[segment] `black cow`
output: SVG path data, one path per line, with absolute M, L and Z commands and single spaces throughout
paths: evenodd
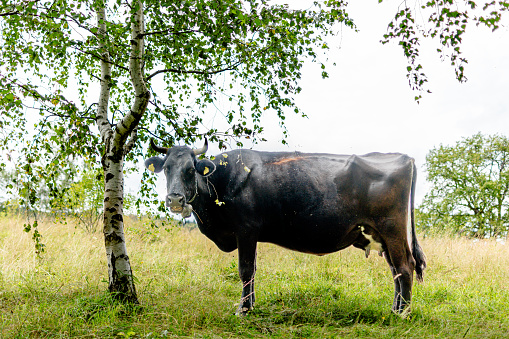
M 223 251 L 228 252 L 238 249 L 239 265 L 239 274 L 243 284 L 242 296 L 237 314 L 244 314 L 251 310 L 255 302 L 254 287 L 257 242 L 269 242 L 297 251 L 319 255 L 335 252 L 352 245 L 365 250 L 366 258 L 372 249 L 385 256 L 394 277 L 395 295 L 392 308 L 394 312 L 406 314 L 409 309 L 414 269 L 418 280 L 422 281 L 423 271 L 426 266 L 424 255 L 416 237 L 414 218 L 414 198 L 416 175 L 414 160 L 407 155 L 372 153 L 361 156 L 290 152 L 262 152 L 250 150 L 236 150 L 220 154 L 212 161 L 207 159 L 199 160 L 196 156 L 207 152 L 207 139 L 204 147 L 197 150 L 184 146 L 168 148 L 160 147 L 151 142 L 152 149 L 166 156 L 148 158 L 144 163 L 148 169 L 157 173 L 164 170 L 167 181 L 166 205 L 175 213 L 181 213 L 183 217 L 195 216 L 200 231 L 217 245 Z

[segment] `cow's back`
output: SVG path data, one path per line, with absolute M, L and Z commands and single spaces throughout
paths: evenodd
M 299 251 L 315 253 L 327 253 L 336 251 L 351 245 L 356 235 L 352 231 L 360 223 L 375 223 L 376 218 L 383 217 L 403 194 L 408 197 L 413 163 L 411 158 L 402 154 L 391 154 L 371 153 L 363 156 L 301 153 L 273 153 L 256 152 L 244 157 L 243 163 L 251 169 L 242 187 L 246 200 L 238 200 L 240 204 L 248 204 L 251 208 L 245 209 L 246 217 L 260 223 L 261 231 L 260 240 L 274 243 Z

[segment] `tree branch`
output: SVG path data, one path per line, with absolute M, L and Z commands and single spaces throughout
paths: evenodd
M 138 7 L 136 13 L 134 13 L 131 22 L 131 48 L 129 70 L 131 81 L 135 91 L 135 98 L 130 111 L 116 126 L 114 137 L 113 152 L 125 152 L 130 146 L 123 147 L 129 135 L 131 135 L 131 141 L 135 139 L 134 135 L 137 131 L 137 127 L 148 105 L 150 94 L 143 77 L 143 70 L 144 40 L 143 36 L 144 30 L 144 22 L 143 3 L 139 0 L 133 0 L 133 7 Z
M 159 74 L 164 73 L 196 74 L 206 75 L 210 75 L 220 73 L 226 71 L 231 71 L 237 69 L 235 68 L 241 64 L 240 60 L 236 62 L 230 66 L 225 68 L 212 71 L 204 70 L 194 70 L 172 69 L 174 68 L 159 70 L 153 73 L 146 78 L 145 81 L 148 81 L 153 77 Z
M 0 13 L 0 17 L 6 16 L 17 15 L 21 13 L 18 11 L 12 11 L 8 12 Z
M 166 30 L 156 31 L 144 33 L 138 35 L 137 38 L 140 38 L 145 36 L 161 34 L 167 34 L 176 35 L 192 33 L 200 33 L 200 31 L 199 30 L 195 30 L 189 29 L 190 30 L 172 32 L 171 33 L 172 29 L 168 29 Z
M 96 10 L 97 16 L 98 33 L 99 43 L 99 50 L 103 50 L 105 51 L 101 59 L 101 68 L 100 91 L 99 101 L 97 109 L 96 120 L 103 142 L 107 145 L 110 138 L 113 132 L 112 128 L 108 120 L 108 109 L 110 92 L 111 74 L 111 64 L 105 43 L 106 27 L 106 23 L 105 6 L 104 2 L 101 2 Z
M 80 51 L 80 52 L 91 56 L 105 63 L 107 63 L 114 66 L 119 68 L 125 71 L 129 71 L 129 69 L 116 63 L 112 62 L 108 53 L 107 57 L 102 56 L 102 57 L 91 52 L 81 49 L 77 46 L 73 46 L 74 49 Z

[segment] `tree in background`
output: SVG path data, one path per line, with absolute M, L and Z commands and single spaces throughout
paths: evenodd
M 2 190 L 0 197 L 0 211 L 8 214 L 17 213 L 15 214 L 28 213 L 39 220 L 41 215 L 52 220 L 66 221 L 69 217 L 75 218 L 77 226 L 89 233 L 94 233 L 101 224 L 103 216 L 103 206 L 104 182 L 102 169 L 89 163 L 83 163 L 69 159 L 70 163 L 63 168 L 72 168 L 71 175 L 63 172 L 57 181 L 62 188 L 58 190 L 50 190 L 51 184 L 45 182 L 44 178 L 40 180 L 41 185 L 37 191 L 37 206 L 32 206 L 30 211 L 21 211 L 19 203 L 13 193 L 18 191 L 12 186 L 17 182 L 15 176 L 19 175 L 19 171 L 0 168 L 0 186 Z M 124 206 L 128 209 L 134 208 L 135 197 L 127 192 L 124 196 Z M 44 163 L 37 166 L 45 167 Z
M 9 151 L 16 149 L 21 156 L 16 163 L 18 193 L 27 209 L 39 205 L 38 187 L 43 183 L 54 197 L 68 196 L 70 187 L 62 187 L 61 173 L 76 174 L 68 160 L 80 158 L 87 163 L 101 163 L 104 183 L 103 207 L 104 219 L 103 227 L 109 278 L 109 289 L 117 299 L 137 303 L 134 280 L 124 238 L 124 174 L 126 165 L 146 156 L 144 146 L 150 136 L 162 137 L 168 147 L 179 141 L 190 145 L 200 136 L 206 135 L 222 147 L 230 137 L 258 138 L 263 129 L 260 118 L 265 111 L 275 112 L 283 125 L 287 108 L 300 113 L 294 102 L 294 95 L 300 92 L 299 81 L 305 58 L 320 62 L 316 54 L 329 48 L 323 39 L 335 31 L 332 26 L 338 22 L 353 28 L 353 24 L 344 11 L 344 2 L 331 0 L 304 10 L 291 10 L 286 6 L 269 6 L 265 0 L 187 1 L 143 0 L 0 0 L 0 101 L 2 132 L 1 149 Z M 205 119 L 210 110 L 214 121 L 221 120 L 223 127 L 208 124 Z M 220 101 L 228 102 L 227 109 L 216 109 Z M 36 220 L 27 226 L 38 234 Z M 151 180 L 146 178 L 142 192 L 146 193 Z
M 430 192 L 426 195 L 420 208 L 421 214 L 421 227 L 425 229 L 443 231 L 483 238 L 507 236 L 509 225 L 509 139 L 501 135 L 484 136 L 480 133 L 457 142 L 454 146 L 440 146 L 431 150 L 426 157 L 426 168 L 428 175 L 428 180 L 432 185 Z
M 7 154 L 3 159 L 0 169 L 0 198 L 6 201 L 6 206 L 11 206 L 13 212 L 19 213 L 22 209 L 29 220 L 35 220 L 39 219 L 41 215 L 55 219 L 68 215 L 73 208 L 73 202 L 69 194 L 69 188 L 80 178 L 76 176 L 82 166 L 71 156 L 65 159 L 57 158 L 62 161 L 58 166 L 50 167 L 53 165 L 47 162 L 48 157 L 37 156 L 38 162 L 29 169 L 23 161 L 20 169 L 17 157 L 11 154 Z M 39 185 L 26 186 L 34 167 L 38 169 L 37 178 L 32 179 L 41 184 Z M 20 204 L 18 197 L 20 194 L 33 200 L 31 204 Z M 25 229 L 28 233 L 32 227 L 30 222 L 25 225 Z M 49 168 L 52 170 L 44 173 L 43 168 Z M 58 145 L 54 143 L 49 148 L 54 148 Z

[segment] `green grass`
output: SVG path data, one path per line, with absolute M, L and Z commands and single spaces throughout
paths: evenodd
M 365 260 L 363 251 L 351 248 L 335 254 L 319 257 L 293 252 L 268 244 L 260 244 L 256 280 L 257 302 L 254 312 L 243 318 L 234 316 L 241 289 L 237 272 L 236 253 L 222 253 L 198 231 L 178 228 L 170 230 L 153 230 L 140 223 L 127 222 L 127 244 L 136 279 L 140 306 L 126 306 L 113 301 L 106 292 L 107 278 L 102 233 L 87 234 L 71 225 L 44 223 L 40 226 L 47 247 L 42 260 L 35 258 L 32 239 L 22 230 L 23 220 L 0 218 L 0 338 L 323 338 L 509 338 L 509 246 L 492 241 L 473 242 L 468 240 L 436 238 L 420 241 L 429 260 L 424 284 L 415 284 L 411 316 L 404 320 L 390 312 L 393 293 L 392 279 L 384 259 L 374 255 Z

